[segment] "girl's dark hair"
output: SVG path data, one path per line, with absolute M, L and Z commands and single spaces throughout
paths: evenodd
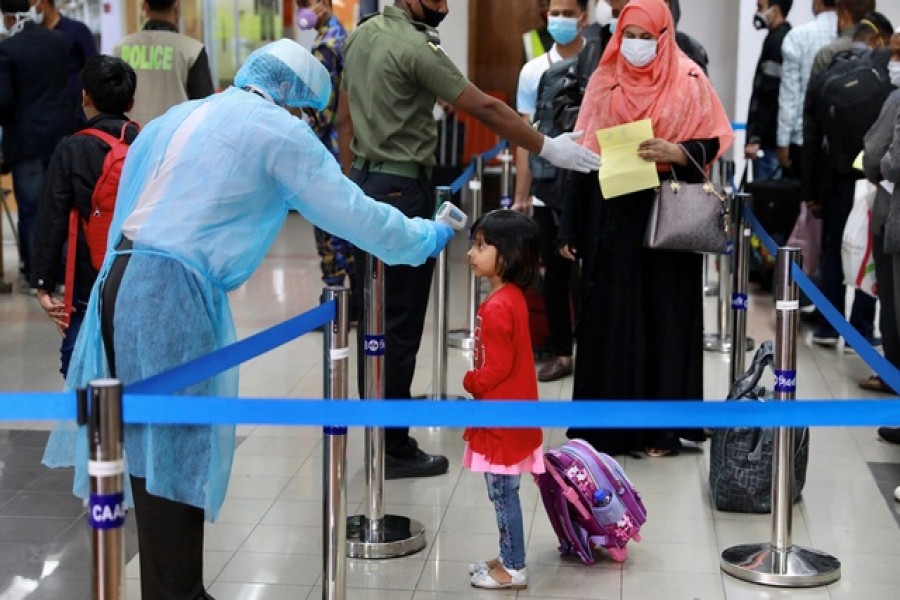
M 480 233 L 484 241 L 497 249 L 497 270 L 502 281 L 514 284 L 525 290 L 535 284 L 539 273 L 539 230 L 537 225 L 531 218 L 511 210 L 495 210 L 481 216 L 471 227 L 470 234 L 473 240 Z
M 136 75 L 133 69 L 122 59 L 102 54 L 98 54 L 88 59 L 82 69 L 80 77 L 84 90 L 90 97 L 95 107 L 99 112 L 109 114 L 122 114 L 129 110 L 136 90 Z

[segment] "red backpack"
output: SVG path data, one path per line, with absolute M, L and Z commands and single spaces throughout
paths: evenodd
M 74 286 L 75 254 L 79 221 L 84 232 L 93 266 L 99 270 L 104 260 L 109 229 L 112 221 L 121 174 L 130 144 L 126 140 L 126 132 L 129 125 L 139 129 L 139 124 L 128 120 L 122 127 L 118 138 L 96 128 L 89 128 L 78 131 L 75 135 L 89 135 L 102 141 L 110 147 L 103 161 L 100 175 L 95 185 L 91 199 L 91 211 L 88 220 L 79 219 L 77 208 L 72 208 L 69 221 L 69 236 L 66 266 L 66 286 L 64 302 L 68 313 L 71 313 Z

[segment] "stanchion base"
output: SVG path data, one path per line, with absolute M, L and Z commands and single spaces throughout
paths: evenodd
M 711 352 L 728 353 L 731 351 L 731 335 L 722 336 L 719 334 L 704 334 L 704 350 Z M 747 351 L 752 351 L 755 346 L 755 339 L 748 337 L 745 340 Z
M 719 334 L 706 334 L 704 337 L 704 350 L 710 352 L 729 353 L 731 349 L 731 336 L 723 336 Z
M 452 348 L 466 350 L 470 350 L 474 348 L 475 343 L 474 338 L 469 330 L 465 329 L 466 330 L 450 330 L 447 335 L 447 347 Z
M 781 587 L 813 587 L 831 584 L 841 578 L 841 565 L 838 559 L 826 553 L 798 546 L 792 546 L 782 551 L 778 551 L 769 543 L 734 546 L 722 552 L 720 565 L 722 570 L 735 578 L 752 583 Z
M 400 557 L 410 555 L 420 551 L 425 547 L 426 543 L 424 526 L 419 522 L 410 518 L 393 515 L 385 515 L 382 521 L 380 540 L 367 540 L 368 528 L 364 526 L 367 518 L 363 515 L 355 515 L 348 518 L 347 523 L 347 556 L 351 558 L 374 559 L 383 559 Z

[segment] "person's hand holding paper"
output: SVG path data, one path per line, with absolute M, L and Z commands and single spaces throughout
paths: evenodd
M 654 138 L 651 121 L 647 119 L 599 130 L 596 133 L 603 157 L 603 165 L 599 177 L 602 194 L 606 200 L 637 191 L 656 187 L 660 185 L 655 162 L 649 162 L 640 156 L 638 152 L 641 143 Z

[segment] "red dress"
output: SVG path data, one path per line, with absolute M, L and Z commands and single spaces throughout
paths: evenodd
M 529 315 L 523 292 L 517 285 L 506 284 L 495 292 L 479 307 L 475 334 L 474 369 L 466 373 L 463 382 L 464 388 L 478 400 L 538 400 L 537 380 L 529 330 Z M 491 464 L 512 466 L 528 459 L 542 446 L 543 438 L 541 428 L 499 428 L 471 427 L 466 429 L 463 436 L 470 450 L 481 455 Z

